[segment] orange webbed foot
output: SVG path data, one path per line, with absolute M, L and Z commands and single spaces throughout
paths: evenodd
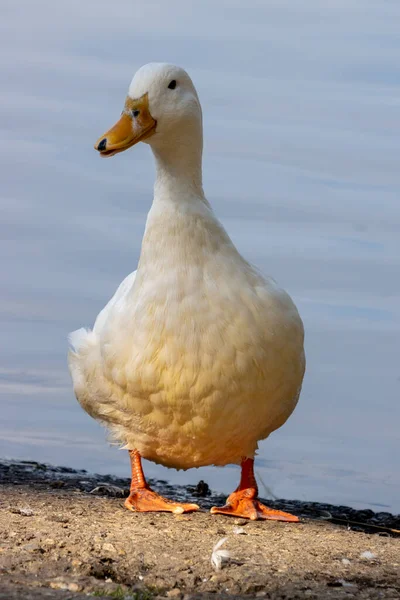
M 150 489 L 146 488 L 144 489 L 139 489 L 130 493 L 124 504 L 126 508 L 134 512 L 170 512 L 174 514 L 180 514 L 199 510 L 198 504 L 180 503 L 172 501 L 163 497 Z
M 132 479 L 130 493 L 124 504 L 127 509 L 133 512 L 170 512 L 176 514 L 180 514 L 199 510 L 199 506 L 195 504 L 175 502 L 165 498 L 152 490 L 147 483 L 143 472 L 140 453 L 135 449 L 129 451 L 131 461 Z
M 245 518 L 252 520 L 273 520 L 289 522 L 299 522 L 298 517 L 282 511 L 271 509 L 262 504 L 256 497 L 257 490 L 254 488 L 249 488 L 243 490 L 235 491 L 228 497 L 227 502 L 223 507 L 211 507 L 211 514 L 221 514 L 238 517 Z
M 285 512 L 269 508 L 262 504 L 257 498 L 258 492 L 257 485 L 254 474 L 254 458 L 247 457 L 242 459 L 241 466 L 241 478 L 239 486 L 228 498 L 224 506 L 211 508 L 211 514 L 221 514 L 238 517 L 246 518 L 252 520 L 273 520 L 289 522 L 300 522 L 298 517 Z

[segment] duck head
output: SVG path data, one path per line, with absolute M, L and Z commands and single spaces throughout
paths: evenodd
M 164 63 L 149 63 L 138 70 L 132 80 L 121 116 L 118 122 L 98 139 L 94 147 L 102 157 L 110 157 L 131 147 L 141 141 L 149 143 L 155 151 L 162 150 L 163 146 L 185 146 L 189 140 L 202 141 L 202 120 L 201 109 L 197 93 L 189 76 L 183 69 L 173 65 Z

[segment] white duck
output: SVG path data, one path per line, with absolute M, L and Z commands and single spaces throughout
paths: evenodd
M 131 510 L 185 512 L 199 509 L 197 505 L 172 502 L 152 491 L 146 482 L 141 465 L 141 457 L 177 469 L 233 463 L 242 464 L 241 482 L 224 507 L 214 507 L 211 512 L 245 517 L 297 521 L 297 517 L 267 508 L 257 500 L 257 486 L 253 471 L 254 457 L 259 441 L 284 424 L 296 406 L 304 373 L 303 326 L 297 310 L 289 296 L 271 279 L 262 277 L 238 252 L 205 198 L 202 186 L 202 113 L 197 93 L 191 79 L 183 69 L 165 63 L 152 63 L 140 68 L 132 80 L 120 121 L 94 145 L 102 157 L 111 156 L 143 141 L 151 145 L 157 169 L 153 204 L 148 215 L 138 268 L 123 281 L 113 297 L 97 318 L 93 330 L 80 329 L 70 335 L 69 365 L 77 398 L 84 409 L 110 429 L 112 436 L 129 450 L 132 469 L 131 494 L 124 504 Z

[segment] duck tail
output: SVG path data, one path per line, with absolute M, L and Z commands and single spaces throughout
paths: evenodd
M 72 332 L 68 334 L 68 339 L 71 349 L 75 353 L 79 353 L 80 350 L 87 341 L 89 335 L 91 331 L 83 327 L 79 329 Z

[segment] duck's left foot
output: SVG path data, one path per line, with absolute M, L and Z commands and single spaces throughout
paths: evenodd
M 254 459 L 250 458 L 244 458 L 241 464 L 241 480 L 239 486 L 236 491 L 229 496 L 225 505 L 221 507 L 211 507 L 211 514 L 221 514 L 238 517 L 247 518 L 251 520 L 273 520 L 289 522 L 299 522 L 299 518 L 289 513 L 277 510 L 271 509 L 263 505 L 257 498 L 258 493 L 257 484 L 254 475 Z
M 258 491 L 254 488 L 247 488 L 247 489 L 235 491 L 228 497 L 227 502 L 223 507 L 211 507 L 211 514 L 221 514 L 238 517 L 245 518 L 252 520 L 274 520 L 290 522 L 299 522 L 298 517 L 282 511 L 271 509 L 262 504 L 256 497 Z

